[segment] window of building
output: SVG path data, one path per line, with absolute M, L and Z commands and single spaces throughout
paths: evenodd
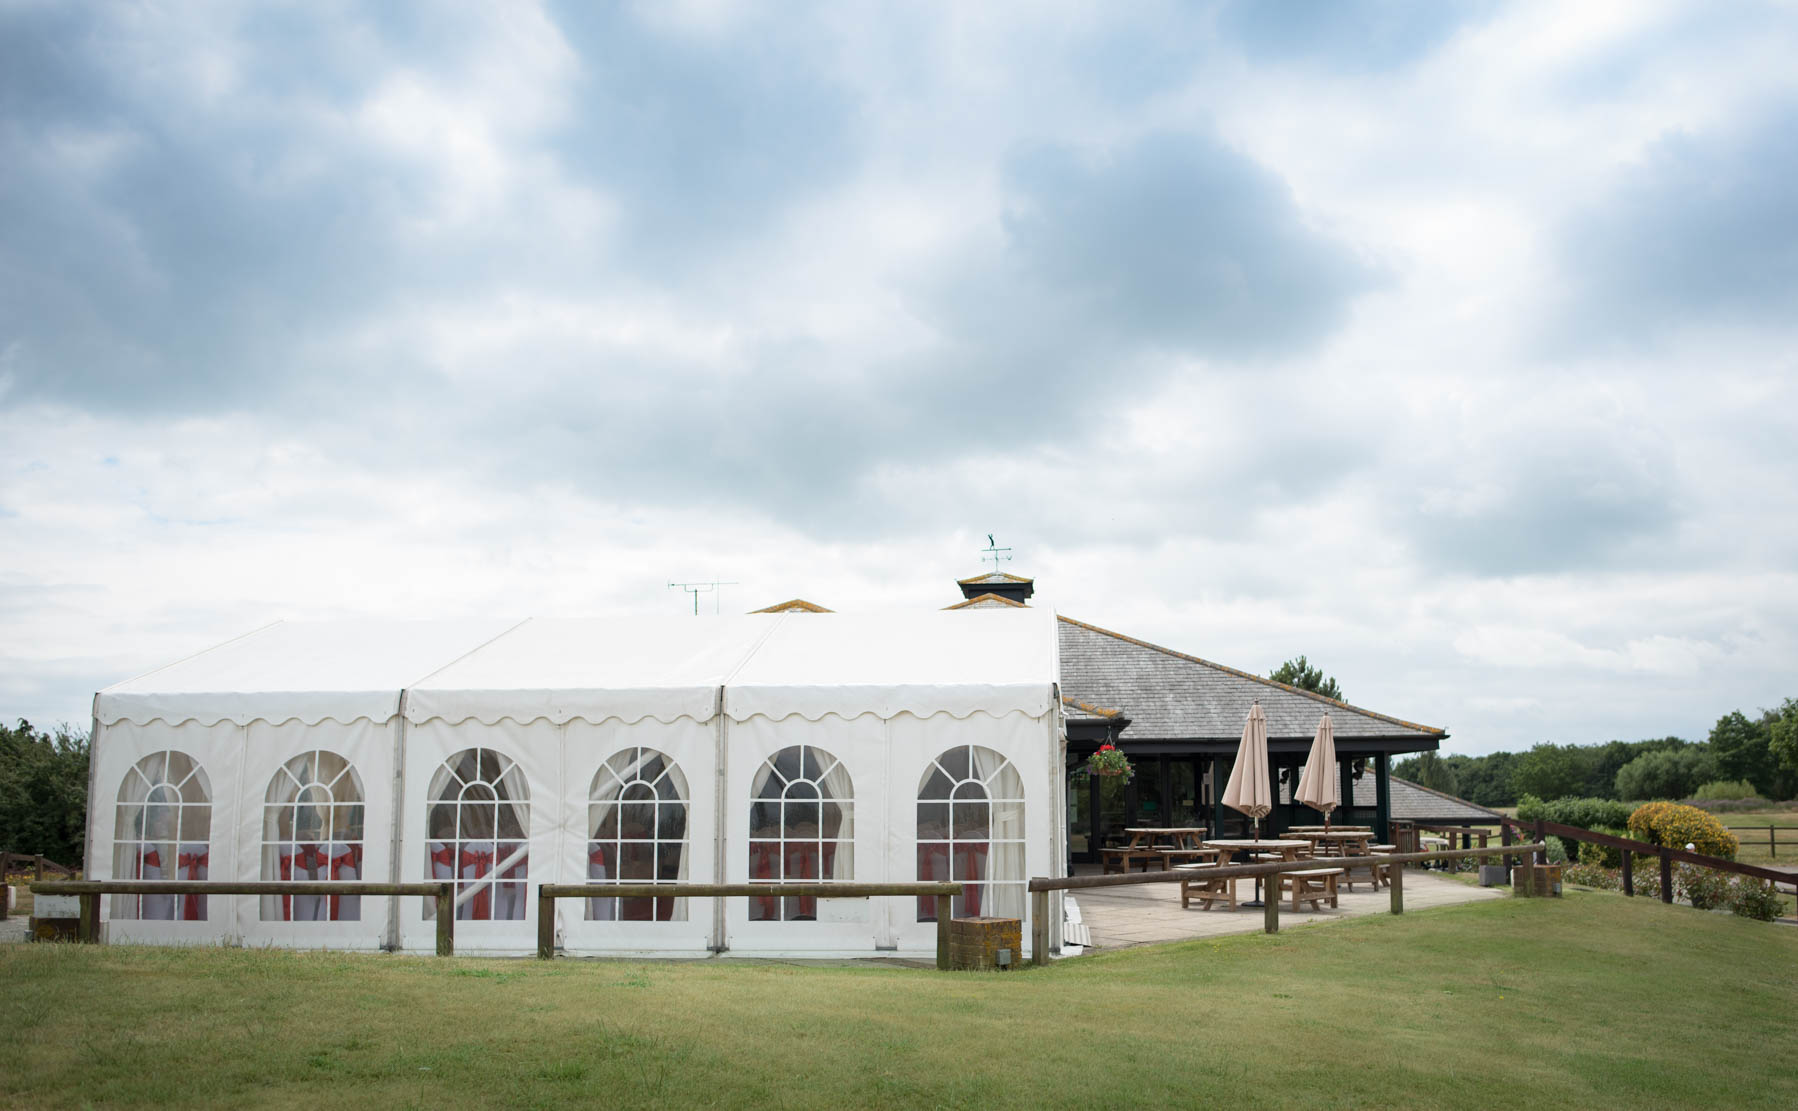
M 591 783 L 588 822 L 588 879 L 594 882 L 677 882 L 687 880 L 687 853 L 688 791 L 683 773 L 666 755 L 648 748 L 629 748 L 614 755 L 601 766 Z M 598 897 L 586 899 L 586 919 L 605 921 L 666 921 L 686 919 L 686 900 L 669 897 L 617 898 Z
M 529 788 L 523 773 L 512 759 L 490 748 L 470 748 L 451 756 L 434 774 L 428 796 L 426 874 L 434 879 L 455 881 L 458 920 L 522 920 L 526 915 L 530 817 Z M 434 918 L 434 900 L 426 900 L 425 918 Z
M 342 756 L 326 750 L 312 750 L 294 757 L 274 774 L 266 791 L 261 856 L 261 875 L 264 880 L 299 881 L 353 881 L 363 879 L 364 799 L 362 785 L 352 765 Z M 261 918 L 276 921 L 360 921 L 360 896 L 282 895 L 261 898 Z
M 802 744 L 781 750 L 763 764 L 752 781 L 749 832 L 749 877 L 752 882 L 819 880 L 853 880 L 854 850 L 853 787 L 847 768 L 828 751 Z M 816 920 L 816 899 L 811 897 L 751 898 L 749 919 L 777 921 Z
M 121 879 L 164 880 L 208 880 L 211 806 L 208 779 L 199 764 L 184 752 L 167 750 L 144 757 L 126 775 L 118 793 L 115 832 L 114 876 Z M 207 918 L 207 896 L 199 895 L 114 895 L 110 917 L 122 919 L 199 921 Z
M 955 898 L 951 913 L 955 917 L 990 916 L 1022 918 L 1025 901 L 1025 858 L 1024 803 L 1021 779 L 1009 761 L 993 750 L 972 745 L 952 748 L 933 761 L 920 780 L 917 808 L 917 853 L 919 882 L 964 882 L 964 894 Z M 938 897 L 919 897 L 917 921 L 935 921 L 941 910 Z

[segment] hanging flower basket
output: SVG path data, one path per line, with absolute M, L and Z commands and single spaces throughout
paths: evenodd
M 1133 776 L 1133 770 L 1125 754 L 1114 745 L 1107 743 L 1089 757 L 1085 770 L 1088 774 L 1109 777 L 1122 777 L 1127 783 Z

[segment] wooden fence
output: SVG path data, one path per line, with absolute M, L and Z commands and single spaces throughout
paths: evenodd
M 1615 848 L 1621 851 L 1621 873 L 1623 894 L 1634 896 L 1633 869 L 1635 856 L 1653 856 L 1659 861 L 1661 900 L 1666 903 L 1673 903 L 1672 865 L 1675 861 L 1767 880 L 1775 884 L 1786 883 L 1798 887 L 1798 875 L 1791 871 L 1766 867 L 1659 845 L 1538 819 L 1528 825 L 1506 818 L 1502 827 L 1502 838 L 1508 842 L 1515 833 L 1528 829 L 1538 843 L 1551 835 L 1564 839 Z
M 454 882 L 387 883 L 352 881 L 102 881 L 35 881 L 30 888 L 36 894 L 79 896 L 81 901 L 77 932 L 78 942 L 97 943 L 99 898 L 104 895 L 222 895 L 417 896 L 435 897 L 436 949 L 438 956 L 454 955 Z
M 137 881 L 42 881 L 31 884 L 33 893 L 77 896 L 81 899 L 77 936 L 82 943 L 97 942 L 99 898 L 105 895 L 218 895 L 423 896 L 435 898 L 436 944 L 438 956 L 454 955 L 454 882 L 389 883 L 346 881 Z M 549 960 L 554 954 L 554 903 L 557 898 L 604 897 L 777 897 L 856 898 L 883 896 L 960 896 L 963 892 L 963 883 L 787 883 L 718 885 L 698 884 L 539 884 L 538 957 Z M 947 968 L 950 914 L 938 912 L 937 967 Z
M 961 882 L 867 883 L 844 882 L 790 883 L 728 884 L 665 883 L 539 884 L 538 959 L 550 960 L 554 957 L 554 900 L 561 898 L 615 897 L 624 898 L 798 897 L 817 898 L 857 898 L 887 896 L 960 896 L 964 890 Z M 948 969 L 950 915 L 940 903 L 937 921 L 937 968 Z
M 1798 831 L 1798 826 L 1782 826 L 1769 824 L 1764 827 L 1759 825 L 1749 826 L 1726 826 L 1725 828 L 1734 833 L 1760 832 L 1764 829 L 1767 836 L 1767 844 L 1770 857 L 1776 858 L 1778 846 L 1783 844 L 1789 847 L 1798 847 L 1798 840 L 1778 840 L 1775 833 L 1782 831 Z M 1747 838 L 1738 838 L 1746 845 Z
M 1180 870 L 1106 875 L 1032 878 L 1027 885 L 1031 893 L 1032 963 L 1045 964 L 1048 959 L 1050 925 L 1048 894 L 1053 891 L 1081 890 L 1152 883 L 1167 883 L 1196 878 L 1233 878 L 1277 876 L 1281 873 L 1321 868 L 1366 867 L 1370 860 L 1366 855 L 1206 867 L 1202 871 Z M 1381 864 L 1401 866 L 1388 868 L 1392 914 L 1403 914 L 1403 864 L 1535 852 L 1539 860 L 1546 847 L 1545 841 L 1531 844 L 1423 852 L 1380 854 L 1371 859 Z M 1279 932 L 1279 901 L 1277 890 L 1264 899 L 1264 928 L 1267 933 Z

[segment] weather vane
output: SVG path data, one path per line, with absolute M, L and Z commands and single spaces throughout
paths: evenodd
M 982 561 L 991 560 L 994 566 L 994 573 L 997 573 L 1000 561 L 1009 561 L 1013 558 L 1011 554 L 1012 548 L 997 546 L 993 534 L 988 534 L 989 546 L 983 550 Z
M 712 580 L 714 581 L 685 583 L 669 582 L 668 588 L 679 588 L 693 596 L 693 612 L 696 617 L 699 612 L 699 595 L 708 592 L 714 593 L 714 608 L 715 614 L 719 611 L 718 588 L 725 585 L 740 585 L 736 582 Z

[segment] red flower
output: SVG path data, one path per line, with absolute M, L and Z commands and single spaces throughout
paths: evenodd
M 1103 745 L 1102 745 L 1099 751 L 1114 751 L 1114 746 L 1108 743 Z

